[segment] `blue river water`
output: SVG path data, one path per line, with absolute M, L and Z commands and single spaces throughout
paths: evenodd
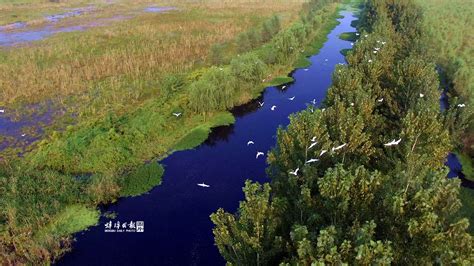
M 101 218 L 99 225 L 76 235 L 77 242 L 73 246 L 73 251 L 59 261 L 58 265 L 221 265 L 225 263 L 214 244 L 212 230 L 213 226 L 208 216 L 221 207 L 228 211 L 235 211 L 243 195 L 242 188 L 246 179 L 256 180 L 262 182 L 268 181 L 265 172 L 267 165 L 264 156 L 255 159 L 257 151 L 268 152 L 276 142 L 275 136 L 278 127 L 289 123 L 289 115 L 305 108 L 314 98 L 320 105 L 331 83 L 331 77 L 336 65 L 346 61 L 340 51 L 351 47 L 351 43 L 338 38 L 341 33 L 355 31 L 350 25 L 355 18 L 351 12 L 343 11 L 339 25 L 328 35 L 328 39 L 318 54 L 310 58 L 312 65 L 307 69 L 299 69 L 291 73 L 296 82 L 285 86 L 269 87 L 258 100 L 232 110 L 237 120 L 233 126 L 215 128 L 208 140 L 196 149 L 174 153 L 161 162 L 165 167 L 165 173 L 162 184 L 147 194 L 138 197 L 121 199 L 115 204 L 103 208 L 103 211 L 117 212 L 118 216 L 114 219 Z M 105 233 L 105 222 L 117 222 L 144 221 L 144 233 Z M 200 187 L 196 185 L 203 182 L 209 184 L 209 188 Z M 246 146 L 249 140 L 253 140 L 255 145 Z M 264 101 L 263 107 L 259 107 L 258 101 Z M 270 110 L 273 105 L 277 106 L 275 111 Z M 294 96 L 293 102 L 287 99 Z

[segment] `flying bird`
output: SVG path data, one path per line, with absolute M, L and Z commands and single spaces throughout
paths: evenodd
M 4 109 L 0 109 L 0 113 L 4 113 L 6 111 Z
M 316 142 L 316 136 L 314 136 L 311 140 L 311 142 Z
M 380 99 L 378 99 L 377 102 L 381 103 L 385 100 L 382 98 Z
M 295 98 L 295 96 L 288 98 L 288 100 L 293 101 Z
M 25 134 L 21 134 L 21 137 L 25 137 L 27 135 Z
M 308 71 L 310 69 L 307 68 L 305 69 L 304 70 L 304 71 Z
M 351 42 L 351 46 L 355 45 L 353 44 L 355 43 Z
M 299 168 L 295 169 L 294 171 L 290 171 L 290 174 L 297 176 L 297 174 L 299 170 Z
M 368 62 L 371 63 L 372 61 L 373 60 L 369 59 Z
M 259 157 L 264 155 L 264 153 L 262 152 L 257 152 L 256 157 L 257 160 Z
M 335 151 L 341 149 L 347 145 L 347 143 L 345 143 L 339 146 L 335 147 L 332 148 L 332 151 Z
M 200 184 L 196 184 L 201 187 L 208 188 L 211 186 L 204 183 L 198 183 Z
M 352 103 L 350 103 L 351 106 L 355 106 L 354 105 L 353 101 Z
M 247 142 L 247 146 L 255 144 L 253 140 L 252 142 L 251 140 Z
M 326 150 L 322 150 L 319 156 L 320 157 L 328 151 Z
M 400 143 L 401 139 L 401 138 L 396 141 L 394 138 L 391 142 L 384 144 L 384 146 L 391 146 L 398 145 Z
M 273 111 L 276 109 L 276 105 L 273 105 L 271 108 L 272 112 Z
M 425 95 L 421 93 L 419 94 L 420 98 L 423 98 L 424 96 Z
M 373 51 L 374 54 L 378 53 L 376 52 L 378 51 Z
M 319 159 L 313 159 L 315 158 L 311 159 L 307 161 L 306 160 L 306 164 L 308 164 L 319 161 Z
M 286 85 L 282 86 L 282 89 L 285 89 L 286 87 Z
M 314 105 L 316 105 L 316 99 L 314 99 L 310 102 Z
M 461 108 L 465 107 L 465 104 L 458 104 L 457 106 Z
M 306 149 L 309 150 L 312 148 L 316 145 L 317 145 L 317 142 L 314 142 Z
M 359 36 L 360 34 L 361 33 L 356 33 L 356 36 Z
M 174 116 L 178 117 L 183 113 L 173 113 Z
M 260 107 L 262 107 L 264 104 L 264 102 L 259 102 L 261 101 L 258 102 Z

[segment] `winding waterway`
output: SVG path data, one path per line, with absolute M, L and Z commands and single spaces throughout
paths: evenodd
M 256 159 L 257 151 L 268 152 L 276 142 L 275 135 L 278 127 L 289 123 L 288 116 L 305 108 L 314 98 L 320 105 L 331 83 L 331 76 L 337 63 L 346 63 L 340 51 L 351 47 L 351 43 L 338 38 L 341 33 L 355 30 L 350 24 L 355 18 L 351 12 L 343 11 L 339 20 L 340 24 L 333 29 L 319 54 L 309 58 L 312 64 L 308 69 L 298 69 L 292 73 L 295 82 L 286 86 L 269 87 L 258 100 L 232 110 L 237 119 L 234 125 L 214 129 L 208 140 L 196 149 L 175 153 L 160 162 L 165 166 L 165 173 L 162 184 L 147 194 L 138 197 L 121 199 L 115 204 L 107 207 L 103 210 L 115 212 L 119 215 L 114 219 L 101 218 L 99 225 L 76 235 L 77 242 L 73 246 L 73 251 L 65 256 L 58 264 L 63 265 L 221 265 L 225 263 L 213 242 L 212 225 L 209 215 L 221 207 L 228 211 L 235 211 L 243 195 L 242 188 L 246 179 L 256 180 L 261 182 L 268 181 L 265 174 L 266 160 L 263 156 Z M 144 233 L 104 233 L 105 223 L 110 221 L 117 222 L 144 221 Z M 196 185 L 203 182 L 209 184 L 209 188 L 200 187 Z M 249 140 L 253 140 L 255 145 L 246 146 Z M 264 101 L 264 106 L 260 107 L 257 101 Z M 270 110 L 273 105 L 277 106 L 275 111 Z M 287 99 L 295 96 L 293 101 Z
M 72 252 L 59 261 L 57 265 L 224 265 L 225 263 L 214 244 L 212 232 L 213 225 L 208 216 L 221 207 L 228 211 L 235 211 L 243 197 L 242 187 L 247 179 L 263 182 L 269 181 L 265 174 L 266 160 L 263 156 L 256 159 L 257 151 L 267 152 L 275 145 L 277 128 L 289 124 L 288 116 L 305 108 L 314 98 L 319 106 L 331 84 L 331 76 L 337 64 L 345 64 L 345 58 L 339 51 L 352 48 L 350 42 L 339 39 L 340 33 L 356 31 L 350 24 L 356 19 L 351 11 L 341 11 L 343 18 L 339 19 L 340 24 L 331 31 L 326 42 L 318 54 L 309 58 L 312 64 L 308 69 L 299 69 L 291 73 L 296 82 L 282 86 L 267 88 L 261 97 L 250 103 L 231 110 L 236 117 L 236 123 L 230 126 L 215 128 L 206 142 L 195 149 L 175 153 L 160 162 L 165 166 L 165 173 L 162 184 L 147 194 L 137 197 L 120 199 L 116 204 L 105 207 L 101 210 L 118 213 L 117 217 L 113 219 L 102 217 L 98 226 L 92 227 L 87 231 L 76 234 Z M 111 221 L 116 222 L 144 221 L 144 233 L 105 233 L 105 224 Z M 203 182 L 211 186 L 207 189 L 196 185 Z M 450 167 L 454 163 L 451 154 L 447 163 Z M 249 140 L 255 141 L 254 145 L 246 146 Z M 263 107 L 259 107 L 259 101 L 264 103 Z M 275 104 L 276 110 L 270 110 Z M 452 177 L 456 174 L 452 169 Z M 290 97 L 296 97 L 290 102 Z

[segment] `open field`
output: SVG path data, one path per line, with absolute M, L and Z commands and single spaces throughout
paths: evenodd
M 97 218 L 91 210 L 99 204 L 112 202 L 121 196 L 134 196 L 145 192 L 160 183 L 163 170 L 160 166 L 143 166 L 144 162 L 163 157 L 175 150 L 189 149 L 204 141 L 212 127 L 234 123 L 234 118 L 227 110 L 233 106 L 244 103 L 258 96 L 266 85 L 275 84 L 286 79 L 272 79 L 289 73 L 297 62 L 301 65 L 302 57 L 316 52 L 330 29 L 335 25 L 337 5 L 329 2 L 319 5 L 305 22 L 300 21 L 301 2 L 270 1 L 206 1 L 202 3 L 168 2 L 167 5 L 177 6 L 178 10 L 160 14 L 137 12 L 129 19 L 86 30 L 59 34 L 39 42 L 1 50 L 0 79 L 4 88 L 1 97 L 7 113 L 23 112 L 29 104 L 43 103 L 48 106 L 65 110 L 65 115 L 56 118 L 51 129 L 72 119 L 72 124 L 60 132 L 47 131 L 46 137 L 19 161 L 10 155 L 0 162 L 0 191 L 6 197 L 0 201 L 0 232 L 6 238 L 0 238 L 0 252 L 7 261 L 38 262 L 54 260 L 67 246 L 70 233 L 94 224 Z M 93 16 L 108 17 L 109 13 L 91 13 L 57 22 L 56 27 L 81 23 Z M 82 216 L 80 224 L 63 223 L 63 220 L 76 211 Z M 53 229 L 59 233 L 44 240 L 44 234 L 32 232 L 48 232 Z M 142 10 L 149 2 L 134 2 L 136 9 Z M 24 234 L 35 234 L 35 239 L 21 239 Z M 17 201 L 24 192 L 29 196 Z
M 474 158 L 474 119 L 473 115 L 474 109 L 474 33 L 472 29 L 474 28 L 474 1 L 470 0 L 417 0 L 425 10 L 425 26 L 430 36 L 429 41 L 427 46 L 431 49 L 431 53 L 436 57 L 436 63 L 442 67 L 451 86 L 448 93 L 451 97 L 451 104 L 456 105 L 459 103 L 466 104 L 465 120 L 470 121 L 469 125 L 460 136 L 456 136 L 459 142 L 458 148 L 464 159 L 463 168 L 470 169 Z

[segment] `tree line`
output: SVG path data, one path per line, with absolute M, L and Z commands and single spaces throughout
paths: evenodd
M 215 242 L 225 260 L 232 265 L 253 265 L 396 264 L 402 265 L 455 264 L 468 265 L 474 263 L 473 238 L 467 231 L 469 221 L 458 214 L 461 203 L 458 197 L 460 180 L 446 178 L 447 170 L 443 163 L 452 146 L 450 129 L 445 127 L 449 114 L 441 113 L 439 107 L 439 82 L 437 74 L 423 41 L 426 37 L 422 26 L 423 11 L 413 0 L 369 0 L 364 3 L 358 28 L 360 34 L 354 49 L 347 56 L 348 66 L 337 66 L 333 76 L 333 83 L 324 102 L 324 109 L 314 111 L 310 108 L 291 116 L 289 127 L 278 129 L 276 147 L 269 153 L 267 174 L 271 179 L 270 183 L 260 184 L 247 181 L 244 188 L 245 200 L 241 202 L 236 214 L 227 213 L 222 209 L 211 215 Z M 460 116 L 459 110 L 452 110 L 451 118 Z M 307 162 L 317 157 L 317 162 Z

